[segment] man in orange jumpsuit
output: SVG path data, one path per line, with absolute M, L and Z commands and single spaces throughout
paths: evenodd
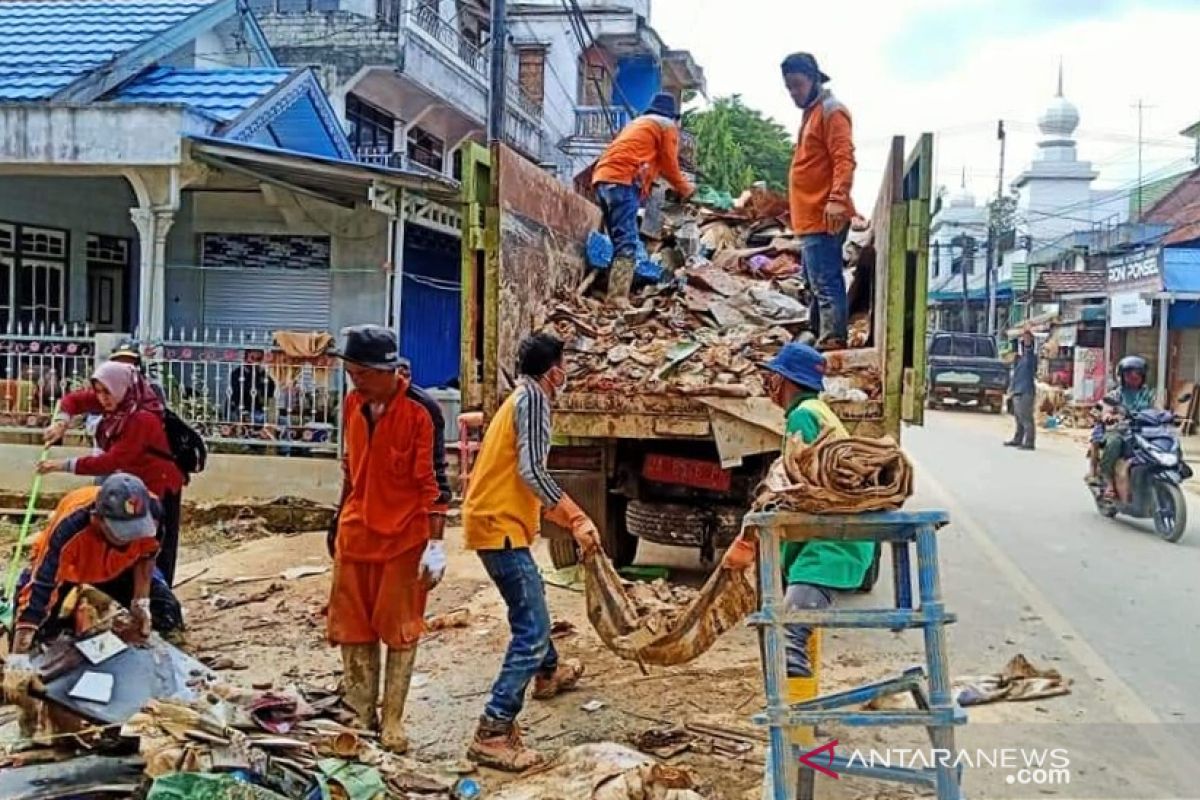
M 639 237 L 637 215 L 640 201 L 648 196 L 655 181 L 663 175 L 682 199 L 690 198 L 694 190 L 682 173 L 679 163 L 679 115 L 675 99 L 670 94 L 659 94 L 641 116 L 623 128 L 599 160 L 593 172 L 593 187 L 600 203 L 606 229 L 613 241 L 614 255 L 608 278 L 608 297 L 626 298 L 632 285 Z
M 443 540 L 444 512 L 438 509 L 439 491 L 434 472 L 434 431 L 429 412 L 410 396 L 394 333 L 375 324 L 347 328 L 340 356 L 355 387 L 347 396 L 343 409 L 345 438 L 344 481 L 334 540 L 334 567 L 327 630 L 330 643 L 342 646 L 344 698 L 366 727 L 374 728 L 381 682 L 380 641 L 388 648 L 380 729 L 383 747 L 398 753 L 408 749 L 402 721 L 418 643 L 423 631 L 427 592 L 441 580 L 447 566 Z
M 811 53 L 794 53 L 781 63 L 784 81 L 793 100 L 804 113 L 790 172 L 789 192 L 791 227 L 801 238 L 802 258 L 812 298 L 809 309 L 809 321 L 820 351 L 846 348 L 848 338 L 848 308 L 842 251 L 854 210 L 850 195 L 856 166 L 849 111 L 825 88 L 830 76 L 822 72 Z
M 51 633 L 58 610 L 70 588 L 88 583 L 131 609 L 143 638 L 151 633 L 150 596 L 153 570 L 158 549 L 156 533 L 161 510 L 139 478 L 123 473 L 114 473 L 97 486 L 92 484 L 72 491 L 61 500 L 44 530 L 32 544 L 32 563 L 27 580 L 18 593 L 13 654 L 27 653 L 37 638 Z

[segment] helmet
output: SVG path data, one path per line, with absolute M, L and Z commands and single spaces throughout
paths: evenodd
M 1147 376 L 1148 370 L 1148 365 L 1146 360 L 1139 356 L 1132 355 L 1122 358 L 1119 362 L 1116 369 L 1116 376 L 1119 383 L 1124 386 L 1125 376 L 1131 372 L 1136 372 L 1141 374 L 1144 383 Z
M 118 344 L 109 354 L 109 360 L 120 359 L 130 361 L 136 366 L 142 366 L 142 356 L 139 345 L 136 341 L 127 339 Z

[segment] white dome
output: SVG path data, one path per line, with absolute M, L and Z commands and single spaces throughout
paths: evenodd
M 1077 108 L 1070 102 L 1060 95 L 1054 98 L 1038 120 L 1039 130 L 1048 137 L 1061 138 L 1070 138 L 1078 126 L 1080 118 Z

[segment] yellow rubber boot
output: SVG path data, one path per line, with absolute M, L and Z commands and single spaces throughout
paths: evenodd
M 415 646 L 408 649 L 398 650 L 389 648 L 387 654 L 386 668 L 382 709 L 381 742 L 385 749 L 396 754 L 402 754 L 408 751 L 408 740 L 404 733 L 403 716 L 411 682 L 416 652 Z
M 811 700 L 819 696 L 819 690 L 821 666 L 821 637 L 819 629 L 812 629 L 809 635 L 807 647 L 811 677 L 803 678 L 794 678 L 790 677 L 786 679 L 786 699 L 789 706 L 794 704 Z M 793 744 L 811 747 L 816 744 L 815 728 L 808 726 L 798 726 L 792 730 L 791 739 Z
M 342 645 L 343 675 L 343 697 L 345 702 L 355 713 L 361 726 L 368 730 L 375 730 L 377 725 L 376 709 L 378 700 L 380 683 L 380 647 L 376 642 L 370 644 Z

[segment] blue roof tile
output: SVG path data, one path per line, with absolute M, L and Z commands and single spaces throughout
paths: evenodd
M 159 103 L 178 103 L 200 111 L 223 122 L 230 122 L 281 84 L 293 73 L 289 69 L 251 69 L 247 68 L 203 70 L 192 70 L 165 68 L 160 67 L 146 72 L 119 89 L 111 96 L 112 100 L 124 102 Z
M 45 99 L 88 72 L 173 27 L 212 4 L 213 0 L 24 0 L 20 2 L 0 2 L 0 101 Z

